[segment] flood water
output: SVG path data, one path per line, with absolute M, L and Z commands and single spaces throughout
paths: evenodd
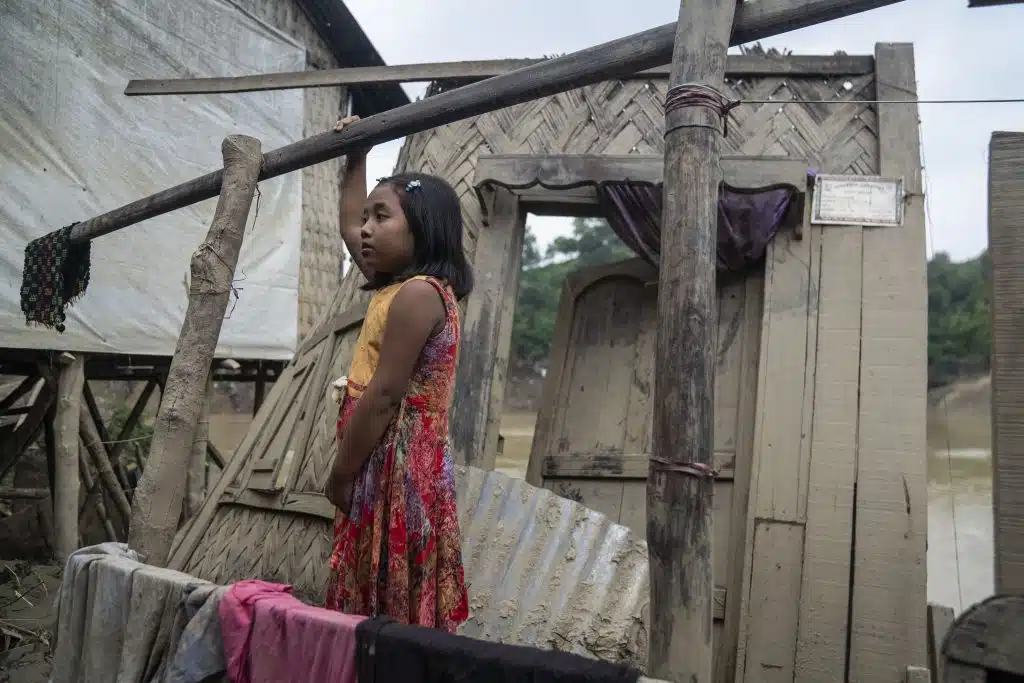
M 957 612 L 990 595 L 993 590 L 993 538 L 991 464 L 990 450 L 991 436 L 989 419 L 985 411 L 962 412 L 938 407 L 930 411 L 928 429 L 928 600 L 932 602 L 953 607 Z M 511 476 L 524 477 L 531 445 L 535 414 L 514 412 L 503 415 L 501 432 L 505 438 L 503 453 L 495 468 Z

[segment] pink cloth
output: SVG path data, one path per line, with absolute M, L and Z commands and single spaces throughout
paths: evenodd
M 228 678 L 234 683 L 289 683 L 296 681 L 335 683 L 356 683 L 355 649 L 356 645 L 355 627 L 366 617 L 345 614 L 304 604 L 292 595 L 290 586 L 253 580 L 233 584 L 220 601 L 219 610 Z

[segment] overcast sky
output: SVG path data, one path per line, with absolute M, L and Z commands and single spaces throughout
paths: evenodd
M 608 0 L 519 0 L 513 3 L 493 0 L 345 0 L 387 63 L 396 64 L 438 61 L 538 57 L 548 54 L 570 52 L 677 20 L 679 0 L 645 0 L 625 4 Z M 875 42 L 914 42 L 920 99 L 974 99 L 1024 97 L 1024 62 L 1013 48 L 1024 26 L 1024 6 L 967 9 L 967 0 L 907 0 L 892 6 L 762 41 L 766 47 L 789 48 L 794 54 L 831 54 L 840 49 L 850 54 L 873 54 Z M 1024 130 L 1024 104 L 920 105 L 929 215 L 929 251 L 947 251 L 957 260 L 974 256 L 986 246 L 987 146 L 994 130 Z M 371 179 L 389 173 L 397 157 L 400 141 L 375 149 L 370 158 Z M 565 219 L 529 220 L 543 244 L 568 227 Z M 411 96 L 421 95 L 425 86 L 416 83 L 405 87 Z

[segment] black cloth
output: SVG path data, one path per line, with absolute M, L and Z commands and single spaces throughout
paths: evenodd
M 436 629 L 402 624 L 387 617 L 379 617 L 363 621 L 356 627 L 358 683 L 636 683 L 640 671 L 624 665 L 608 663 L 564 652 L 542 650 L 535 648 L 493 643 L 448 633 Z
M 26 324 L 39 324 L 62 333 L 65 331 L 66 307 L 84 294 L 89 283 L 91 245 L 89 241 L 74 246 L 70 241 L 73 224 L 31 241 L 26 247 L 21 292 L 21 308 L 26 317 Z

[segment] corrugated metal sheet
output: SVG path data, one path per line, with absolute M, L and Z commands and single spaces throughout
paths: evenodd
M 503 474 L 468 468 L 458 474 L 460 522 L 463 538 L 463 555 L 470 591 L 471 617 L 460 633 L 487 640 L 561 650 L 645 668 L 648 648 L 648 559 L 646 542 L 627 528 L 582 505 Z

